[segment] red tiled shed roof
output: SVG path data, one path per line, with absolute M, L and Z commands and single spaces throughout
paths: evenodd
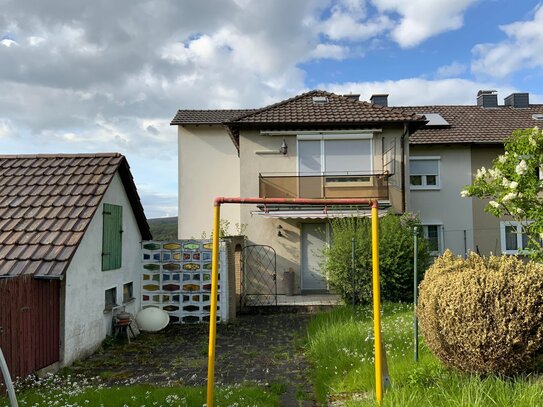
M 66 270 L 114 175 L 118 171 L 132 206 L 143 239 L 151 239 L 151 234 L 125 157 L 117 153 L 98 154 L 19 155 L 0 155 L 0 278 L 22 275 L 33 275 L 38 278 L 60 278 Z

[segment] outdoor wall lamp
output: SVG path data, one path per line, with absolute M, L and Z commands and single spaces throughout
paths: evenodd
M 279 151 L 280 151 L 281 154 L 286 155 L 288 151 L 288 147 L 286 143 L 285 138 L 283 138 L 282 144 Z

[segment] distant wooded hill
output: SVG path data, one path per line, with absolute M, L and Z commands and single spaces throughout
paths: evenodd
M 154 240 L 177 240 L 178 224 L 178 217 L 168 217 L 166 218 L 160 218 L 148 219 L 148 223 Z

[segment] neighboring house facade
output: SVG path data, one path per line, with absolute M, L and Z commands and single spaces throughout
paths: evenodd
M 503 150 L 503 142 L 515 129 L 535 127 L 543 117 L 543 106 L 530 104 L 528 93 L 518 93 L 508 96 L 500 106 L 495 91 L 479 91 L 476 104 L 465 106 L 427 106 L 389 107 L 387 95 L 373 95 L 369 103 L 358 101 L 358 95 L 341 96 L 321 91 L 312 91 L 261 109 L 237 110 L 179 110 L 171 124 L 178 126 L 179 152 L 179 238 L 189 238 L 211 229 L 211 203 L 215 196 L 306 197 L 316 198 L 347 197 L 378 198 L 382 210 L 392 209 L 398 213 L 408 210 L 419 214 L 432 251 L 436 255 L 448 248 L 461 255 L 473 250 L 482 253 L 514 253 L 523 246 L 520 231 L 506 219 L 499 220 L 483 211 L 485 202 L 476 198 L 460 198 L 460 190 L 471 183 L 477 168 L 488 166 Z M 325 218 L 355 214 L 366 216 L 365 207 L 352 211 L 315 208 L 236 206 L 225 205 L 222 218 L 245 225 L 249 243 L 271 245 L 278 253 L 277 271 L 293 270 L 296 274 L 296 292 L 327 289 L 319 270 L 318 253 L 329 238 Z
M 486 201 L 476 198 L 461 198 L 460 193 L 464 186 L 471 184 L 477 169 L 484 167 L 489 168 L 498 155 L 503 154 L 503 141 L 517 129 L 532 128 L 543 123 L 543 105 L 529 103 L 529 93 L 515 93 L 505 98 L 503 104 L 498 104 L 498 96 L 495 91 L 480 91 L 475 105 L 453 106 L 430 106 L 402 107 L 424 115 L 430 122 L 410 137 L 410 200 L 409 209 L 419 214 L 433 250 L 437 254 L 448 248 L 459 254 L 475 251 L 485 255 L 506 253 L 516 255 L 526 242 L 517 226 L 508 219 L 499 219 L 485 212 Z
M 426 122 L 422 116 L 381 106 L 377 103 L 358 102 L 358 95 L 341 96 L 321 91 L 312 91 L 262 109 L 245 111 L 179 111 L 171 124 L 179 126 L 179 165 L 180 177 L 179 238 L 190 238 L 202 231 L 211 230 L 212 199 L 217 196 L 229 196 L 281 198 L 364 198 L 378 200 L 381 213 L 392 210 L 398 213 L 405 211 L 409 196 L 407 167 L 409 154 L 409 135 Z M 251 205 L 231 206 L 226 205 L 222 215 L 230 224 L 239 223 L 246 226 L 247 245 L 271 245 L 277 254 L 277 269 L 279 273 L 289 270 L 295 272 L 295 292 L 319 292 L 328 290 L 327 283 L 320 270 L 320 251 L 329 239 L 327 218 L 357 215 L 367 216 L 369 207 L 347 208 L 301 207 L 294 205 L 256 206 Z M 195 163 L 194 156 L 205 157 L 212 167 L 208 170 L 202 162 Z M 199 185 L 193 188 L 187 187 L 192 182 L 196 177 Z
M 21 332 L 25 337 L 40 336 L 49 344 L 52 353 L 57 348 L 57 358 L 53 362 L 59 366 L 66 365 L 93 352 L 111 331 L 113 314 L 123 308 L 134 315 L 140 310 L 141 258 L 141 241 L 151 239 L 151 235 L 126 158 L 118 153 L 96 154 L 22 155 L 0 157 L 0 281 L 26 281 L 22 288 L 42 283 L 58 285 L 58 302 L 39 324 L 26 324 L 27 332 Z M 32 301 L 33 293 L 29 290 L 25 315 L 12 310 L 23 321 L 39 311 Z M 5 347 L 14 347 L 19 339 L 12 334 L 11 342 L 1 343 Z M 9 307 L 11 300 L 9 296 L 0 298 L 1 307 Z M 18 349 L 12 349 L 10 361 L 14 364 Z M 44 367 L 35 362 L 33 370 Z

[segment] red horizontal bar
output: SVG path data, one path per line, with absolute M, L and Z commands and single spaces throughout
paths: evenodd
M 367 205 L 374 207 L 378 207 L 378 201 L 376 200 L 355 198 L 347 199 L 318 199 L 296 198 L 252 198 L 230 197 L 216 197 L 214 201 L 214 206 L 219 206 L 225 203 L 250 204 L 285 204 L 308 205 Z

